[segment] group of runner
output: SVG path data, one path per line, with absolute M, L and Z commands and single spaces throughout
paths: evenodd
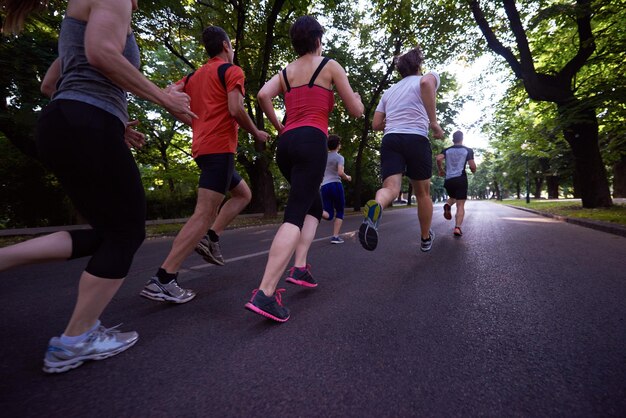
M 139 334 L 101 326 L 100 316 L 127 276 L 134 255 L 145 237 L 145 198 L 138 169 L 129 148 L 142 146 L 145 139 L 128 117 L 126 91 L 160 105 L 193 128 L 192 155 L 200 170 L 196 208 L 175 239 L 167 257 L 140 293 L 153 300 L 185 303 L 195 298 L 194 290 L 180 288 L 176 277 L 184 259 L 195 250 L 211 263 L 223 265 L 218 236 L 251 199 L 250 189 L 233 167 L 239 126 L 263 142 L 270 136 L 257 128 L 243 107 L 244 75 L 241 68 L 233 64 L 234 51 L 227 33 L 216 25 L 205 28 L 202 37 L 209 60 L 195 72 L 162 90 L 139 72 L 139 51 L 130 25 L 132 12 L 138 8 L 137 0 L 69 0 L 59 39 L 59 54 L 43 80 L 42 91 L 53 98 L 38 120 L 36 141 L 41 160 L 57 177 L 79 212 L 88 220 L 93 229 L 56 233 L 0 249 L 0 270 L 36 262 L 91 256 L 80 278 L 77 302 L 63 335 L 51 338 L 44 360 L 44 372 L 61 373 L 80 366 L 85 361 L 109 358 L 135 345 Z M 337 62 L 322 56 L 322 26 L 311 16 L 302 16 L 293 23 L 289 35 L 298 58 L 269 80 L 257 94 L 260 107 L 279 134 L 276 156 L 278 167 L 291 186 L 283 220 L 273 240 L 261 282 L 245 307 L 253 312 L 282 323 L 289 319 L 289 311 L 283 304 L 277 286 L 292 257 L 294 261 L 285 281 L 309 288 L 317 286 L 306 257 L 321 218 L 335 219 L 333 243 L 340 243 L 339 229 L 344 215 L 330 204 L 323 205 L 320 193 L 342 199 L 336 185 L 337 177 L 350 180 L 343 170 L 343 158 L 339 154 L 339 138 L 328 136 L 328 117 L 334 106 L 333 86 L 351 117 L 361 117 L 365 109 L 358 94 L 353 91 L 343 68 Z M 381 153 L 383 186 L 366 206 L 364 221 L 358 236 L 365 249 L 373 250 L 378 243 L 378 227 L 383 209 L 398 195 L 403 172 L 410 178 L 417 195 L 423 252 L 430 250 L 434 236 L 430 228 L 432 205 L 428 189 L 432 167 L 428 131 L 440 138 L 444 135 L 435 114 L 435 94 L 440 82 L 437 73 L 421 74 L 422 53 L 418 47 L 399 57 L 397 65 L 403 79 L 384 94 L 374 117 L 373 128 L 385 131 Z M 3 1 L 7 16 L 2 30 L 19 30 L 26 15 L 41 4 L 36 0 Z M 274 108 L 273 98 L 283 96 L 287 118 L 281 123 Z M 445 150 L 446 161 L 457 160 L 460 154 Z M 219 209 L 228 191 L 232 197 Z M 458 209 L 462 196 L 456 195 Z

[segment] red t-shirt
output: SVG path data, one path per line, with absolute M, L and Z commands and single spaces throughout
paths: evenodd
M 238 88 L 242 95 L 245 94 L 244 83 L 245 79 L 243 71 L 240 67 L 233 65 L 227 69 L 225 76 L 226 86 L 225 90 L 218 76 L 218 67 L 227 62 L 218 57 L 214 57 L 196 71 L 189 79 L 185 86 L 184 90 L 191 98 L 191 110 L 199 117 L 192 121 L 193 138 L 192 143 L 192 155 L 194 159 L 201 155 L 223 153 L 235 153 L 237 148 L 238 130 L 238 124 L 230 114 L 228 108 L 228 97 L 227 93 Z M 183 77 L 178 83 L 186 81 Z

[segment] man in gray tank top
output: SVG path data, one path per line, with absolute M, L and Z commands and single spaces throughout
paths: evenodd
M 474 160 L 473 150 L 462 145 L 463 141 L 463 133 L 457 130 L 453 135 L 453 146 L 444 149 L 436 158 L 439 174 L 439 176 L 445 176 L 444 186 L 447 192 L 449 197 L 444 206 L 444 218 L 448 220 L 452 219 L 451 210 L 451 206 L 456 203 L 457 207 L 455 218 L 455 222 L 454 235 L 458 237 L 462 236 L 461 226 L 463 221 L 465 212 L 464 207 L 467 196 L 468 185 L 465 167 L 467 162 L 472 173 L 476 173 L 476 166 Z M 445 172 L 442 166 L 445 159 Z

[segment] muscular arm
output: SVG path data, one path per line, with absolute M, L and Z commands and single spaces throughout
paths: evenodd
M 42 93 L 47 97 L 51 98 L 56 91 L 56 85 L 60 77 L 61 69 L 61 63 L 60 58 L 56 58 L 50 66 L 47 71 L 45 75 L 40 88 Z
M 228 92 L 228 107 L 230 115 L 233 117 L 242 128 L 253 135 L 257 139 L 261 141 L 266 141 L 269 136 L 267 133 L 258 129 L 245 110 L 243 100 L 243 96 L 238 88 L 236 88 Z
M 332 76 L 332 81 L 336 88 L 338 93 L 350 115 L 356 118 L 361 117 L 364 112 L 364 106 L 358 93 L 355 93 L 350 85 L 348 78 L 343 68 L 336 61 L 332 60 L 328 64 L 330 68 Z
M 470 169 L 472 173 L 475 173 L 477 169 L 477 167 L 473 159 L 472 160 L 468 160 L 468 164 Z
M 429 127 L 432 129 L 434 138 L 443 138 L 443 131 L 437 121 L 436 110 L 436 100 L 437 80 L 433 74 L 425 74 L 420 81 L 420 86 L 422 102 L 424 103 L 425 109 L 429 119 Z
M 168 94 L 151 82 L 122 55 L 125 45 L 131 19 L 132 3 L 127 0 L 108 0 L 92 2 L 85 34 L 85 53 L 90 64 L 99 70 L 108 78 L 121 88 L 138 96 L 163 106 L 173 113 L 184 113 L 196 117 L 188 108 L 189 99 L 187 95 L 179 91 L 171 90 Z
M 344 165 L 340 164 L 338 166 L 338 174 L 340 177 L 341 178 L 348 181 L 351 181 L 351 176 L 347 175 L 344 170 Z
M 376 131 L 383 131 L 385 127 L 385 120 L 386 114 L 381 112 L 376 111 L 374 115 L 372 123 L 372 129 Z
M 257 95 L 258 102 L 263 112 L 279 133 L 282 131 L 283 127 L 282 123 L 278 119 L 273 104 L 272 100 L 282 92 L 282 88 L 280 80 L 280 75 L 277 74 L 265 83 Z
M 438 168 L 439 176 L 441 177 L 445 175 L 445 172 L 443 168 L 443 162 L 445 158 L 444 154 L 438 154 L 436 157 L 436 163 Z

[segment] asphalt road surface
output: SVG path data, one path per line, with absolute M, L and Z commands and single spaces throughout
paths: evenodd
M 276 226 L 230 230 L 223 233 L 222 249 L 228 263 L 223 267 L 209 266 L 196 254 L 189 257 L 180 276 L 180 284 L 198 291 L 196 299 L 185 305 L 173 305 L 140 298 L 137 294 L 168 253 L 173 238 L 148 239 L 137 254 L 128 279 L 101 319 L 107 327 L 123 322 L 122 330 L 138 330 L 141 339 L 133 348 L 109 360 L 90 362 L 65 374 L 47 375 L 40 370 L 48 338 L 62 332 L 73 307 L 78 277 L 86 260 L 28 266 L 0 274 L 2 286 L 0 411 L 4 417 L 260 417 L 555 416 L 626 416 L 626 238 L 568 224 L 496 204 L 469 201 L 462 239 L 452 237 L 453 221 L 443 220 L 441 204 L 436 205 L 433 226 L 436 237 L 431 253 L 419 252 L 415 207 L 384 212 L 377 251 L 363 251 L 355 234 L 361 218 L 349 216 L 344 224 L 344 245 L 330 245 L 331 223 L 322 223 L 308 258 L 320 287 L 310 290 L 281 282 L 292 317 L 286 324 L 275 324 L 242 308 L 258 285 Z

